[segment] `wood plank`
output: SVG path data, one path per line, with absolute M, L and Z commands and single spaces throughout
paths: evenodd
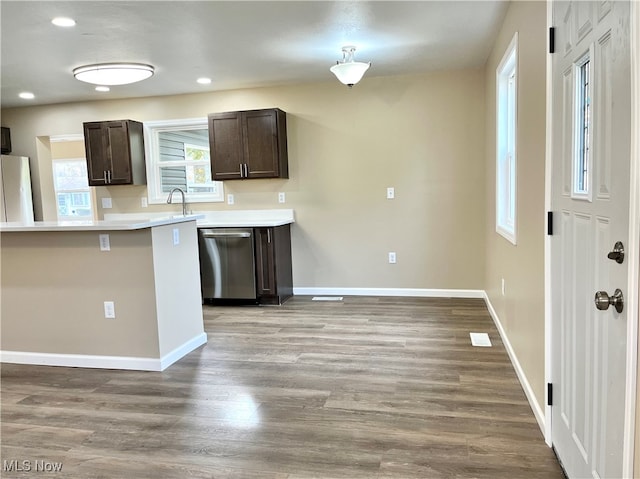
M 1 460 L 39 460 L 62 461 L 64 478 L 265 478 L 269 479 L 320 478 L 563 478 L 553 452 L 547 447 L 482 299 L 345 297 L 341 302 L 313 302 L 310 297 L 295 297 L 280 307 L 203 307 L 208 343 L 161 373 L 31 366 L 4 364 L 1 373 Z M 468 332 L 488 332 L 493 348 L 471 347 Z M 27 477 L 28 473 L 15 473 L 15 477 Z

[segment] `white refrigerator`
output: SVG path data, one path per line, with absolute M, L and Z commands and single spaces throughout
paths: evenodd
M 29 162 L 29 158 L 16 156 L 0 155 L 0 221 L 5 222 L 34 222 L 34 215 Z

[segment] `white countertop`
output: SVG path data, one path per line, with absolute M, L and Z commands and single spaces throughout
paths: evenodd
M 46 221 L 24 222 L 0 222 L 0 232 L 65 231 L 117 231 L 136 230 L 196 220 L 197 227 L 207 228 L 222 227 L 274 227 L 294 223 L 294 213 L 292 209 L 275 209 L 273 210 L 241 210 L 219 211 L 204 211 L 185 216 L 179 215 L 169 215 L 165 212 L 155 213 L 104 214 L 105 220 L 91 221 Z
M 272 227 L 290 224 L 295 222 L 293 209 L 272 209 L 270 210 L 236 210 L 214 211 L 199 211 L 195 213 L 198 217 L 197 222 L 197 226 L 201 228 L 228 227 Z M 131 213 L 127 214 L 104 214 L 105 220 L 122 220 L 127 219 L 131 220 L 152 218 L 156 215 L 166 215 L 166 213 Z
M 204 217 L 201 215 L 191 215 L 183 216 L 181 215 L 169 216 L 165 213 L 164 215 L 151 218 L 147 216 L 139 218 L 108 219 L 103 221 L 46 221 L 24 222 L 0 222 L 0 232 L 5 233 L 5 232 L 66 231 L 117 231 L 136 230 L 191 221 L 195 221 Z

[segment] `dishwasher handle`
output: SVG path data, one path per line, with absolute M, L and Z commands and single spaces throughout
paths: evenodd
M 206 231 L 208 232 L 202 232 L 201 235 L 204 238 L 249 238 L 253 235 L 249 232 L 212 232 Z

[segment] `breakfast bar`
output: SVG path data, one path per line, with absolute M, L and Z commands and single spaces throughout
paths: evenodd
M 198 215 L 137 219 L 96 221 L 0 223 L 1 295 L 1 317 L 0 358 L 2 362 L 31 364 L 161 371 L 207 341 L 203 325 L 196 222 Z

